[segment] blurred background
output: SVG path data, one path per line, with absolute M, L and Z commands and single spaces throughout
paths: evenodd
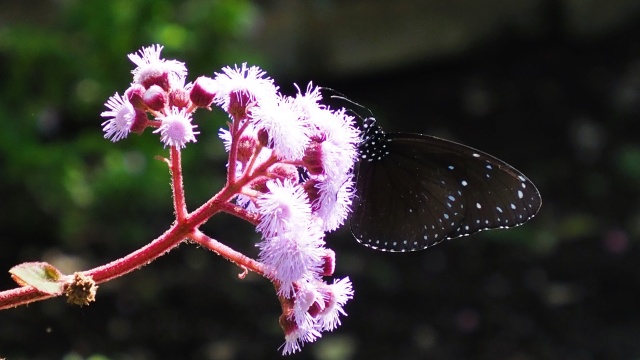
M 148 133 L 113 144 L 102 138 L 100 114 L 108 97 L 127 88 L 134 65 L 125 56 L 153 43 L 165 45 L 163 56 L 187 62 L 190 81 L 242 61 L 261 66 L 288 95 L 309 82 L 332 88 L 370 110 L 387 130 L 435 134 L 486 151 L 517 167 L 538 186 L 544 199 L 540 214 L 525 226 L 453 240 L 421 252 L 406 254 L 380 253 L 361 246 L 351 236 L 346 226 L 326 238 L 337 254 L 336 276 L 352 278 L 356 297 L 347 304 L 342 326 L 289 358 L 329 360 L 364 359 L 640 359 L 640 137 L 640 2 L 636 0 L 367 0 L 251 1 L 235 0 L 45 1 L 3 2 L 0 11 L 0 273 L 23 261 L 49 261 L 68 273 L 101 265 L 141 247 L 164 231 L 173 221 L 167 168 L 153 157 L 168 155 L 156 136 Z M 0 312 L 0 357 L 11 359 L 279 359 L 283 335 L 278 325 L 279 305 L 270 282 L 253 275 L 239 281 L 240 269 L 204 249 L 185 244 L 138 271 L 100 286 L 96 302 L 84 308 L 67 305 L 62 297 Z M 202 135 L 183 152 L 187 198 L 191 210 L 216 193 L 223 184 L 226 162 L 223 147 L 215 134 L 227 119 L 218 109 L 195 114 Z M 258 236 L 249 224 L 222 214 L 202 227 L 206 233 L 253 257 Z M 7 273 L 0 277 L 0 290 L 16 287 Z M 354 106 L 365 117 L 369 112 Z

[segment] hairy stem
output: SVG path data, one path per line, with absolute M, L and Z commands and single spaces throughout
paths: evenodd
M 209 237 L 198 230 L 196 230 L 188 237 L 197 243 L 223 257 L 244 269 L 254 272 L 262 276 L 265 276 L 266 272 L 264 264 L 248 257 L 241 253 L 236 251 L 229 247 Z
M 187 211 L 184 193 L 182 172 L 181 165 L 181 153 L 174 145 L 171 148 L 170 168 L 172 179 L 172 187 L 174 207 L 176 218 L 178 223 L 182 223 L 187 215 Z

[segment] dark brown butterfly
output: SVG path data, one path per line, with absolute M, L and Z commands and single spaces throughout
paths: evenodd
M 520 225 L 535 216 L 541 205 L 541 197 L 534 184 L 515 168 L 492 156 L 464 145 L 427 135 L 399 133 L 385 133 L 375 122 L 373 118 L 364 119 L 364 130 L 359 149 L 360 156 L 351 226 L 352 234 L 364 245 L 378 250 L 400 252 L 421 250 L 445 240 L 475 233 L 482 230 L 504 228 Z

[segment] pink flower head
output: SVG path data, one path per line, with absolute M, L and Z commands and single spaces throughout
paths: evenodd
M 161 140 L 164 144 L 164 146 L 174 146 L 178 148 L 184 148 L 187 142 L 195 142 L 196 140 L 195 135 L 200 133 L 195 131 L 196 125 L 191 125 L 191 114 L 187 113 L 184 109 L 179 109 L 174 107 L 171 110 L 170 114 L 163 117 L 158 117 L 158 120 L 161 120 L 161 126 L 153 132 L 161 134 Z
M 342 176 L 333 178 L 329 177 L 322 178 L 316 185 L 318 192 L 318 198 L 314 204 L 315 213 L 323 220 L 322 230 L 327 231 L 333 231 L 343 224 L 351 210 L 351 206 L 354 194 L 354 190 L 353 175 L 350 173 Z
M 164 90 L 168 91 L 174 83 L 184 82 L 187 72 L 184 63 L 174 60 L 169 60 L 161 59 L 160 56 L 163 46 L 157 45 L 153 45 L 149 47 L 144 47 L 136 53 L 129 54 L 128 57 L 137 67 L 131 72 L 134 76 L 134 83 L 141 84 L 147 88 L 153 85 L 161 86 Z
M 307 281 L 300 281 L 295 291 L 295 296 L 293 306 L 293 318 L 299 328 L 307 328 L 315 326 L 313 316 L 309 313 L 310 307 L 316 303 L 320 302 L 324 305 L 323 295 L 318 291 L 317 284 L 322 282 L 316 281 L 309 282 Z
M 357 146 L 360 140 L 360 132 L 356 126 L 353 118 L 345 113 L 344 109 L 334 111 L 327 109 L 321 109 L 312 113 L 312 115 L 309 120 L 315 132 L 310 137 L 322 140 L 323 160 L 325 172 L 330 176 L 341 176 L 349 172 L 353 169 L 355 161 L 357 157 Z
M 277 180 L 267 182 L 269 193 L 264 194 L 258 198 L 257 203 L 262 215 L 260 224 L 257 226 L 257 230 L 261 232 L 267 237 L 271 237 L 289 232 L 296 226 L 300 224 L 305 224 L 311 222 L 311 210 L 308 199 L 302 187 L 295 185 L 289 181 L 282 182 Z
M 111 96 L 105 104 L 110 110 L 101 113 L 101 117 L 109 118 L 102 123 L 105 139 L 109 139 L 114 142 L 127 137 L 136 116 L 136 112 L 133 106 L 126 98 L 116 93 L 115 95 Z
M 293 99 L 295 106 L 298 107 L 303 114 L 305 119 L 309 119 L 317 111 L 325 108 L 325 106 L 320 104 L 322 97 L 319 87 L 314 87 L 311 81 L 307 86 L 305 94 L 296 86 L 298 93 Z
M 299 351 L 305 342 L 312 342 L 321 336 L 321 332 L 334 330 L 340 323 L 340 315 L 346 316 L 344 306 L 348 300 L 353 299 L 353 287 L 348 277 L 340 280 L 335 281 L 330 285 L 318 280 L 298 282 L 295 292 L 295 296 L 290 299 L 283 308 L 283 314 L 280 319 L 280 324 L 285 334 L 284 355 Z
M 260 250 L 259 258 L 271 271 L 270 277 L 280 283 L 278 295 L 288 298 L 292 296 L 295 282 L 306 279 L 307 280 L 318 279 L 322 270 L 323 261 L 322 257 L 324 253 L 322 246 L 324 245 L 323 234 L 320 230 L 305 232 L 299 229 L 289 233 L 268 238 L 265 237 L 261 242 L 257 244 Z
M 305 149 L 310 141 L 308 135 L 309 129 L 306 122 L 302 118 L 302 114 L 298 108 L 296 108 L 290 98 L 283 97 L 279 97 L 277 101 L 267 101 L 259 102 L 257 107 L 253 109 L 252 114 L 256 128 L 262 128 L 268 133 L 268 145 L 275 153 L 278 158 L 282 160 L 298 160 L 303 157 Z
M 339 315 L 347 315 L 343 308 L 347 301 L 353 298 L 353 288 L 350 279 L 347 277 L 339 280 L 334 280 L 334 283 L 320 288 L 320 293 L 324 296 L 325 302 L 325 306 L 318 316 L 318 322 L 319 328 L 323 331 L 332 331 L 340 325 Z
M 322 271 L 324 251 L 324 234 L 320 228 L 320 222 L 311 216 L 311 211 L 306 194 L 300 185 L 295 185 L 288 181 L 281 182 L 278 180 L 266 182 L 270 192 L 259 197 L 257 201 L 258 210 L 261 216 L 261 221 L 257 229 L 263 233 L 263 240 L 256 245 L 260 248 L 259 260 L 271 269 L 271 277 L 280 283 L 279 295 L 289 298 L 294 290 L 294 282 L 303 279 L 311 280 L 319 278 Z
M 267 98 L 274 98 L 277 93 L 277 88 L 269 77 L 265 77 L 266 73 L 257 66 L 247 67 L 247 63 L 243 63 L 239 69 L 237 65 L 234 68 L 226 67 L 222 69 L 223 73 L 216 73 L 215 81 L 218 83 L 219 88 L 215 102 L 230 114 L 235 113 L 243 117 L 247 115 L 247 107 L 257 101 Z
M 302 328 L 298 326 L 293 321 L 288 327 L 288 329 L 285 333 L 285 342 L 281 348 L 283 349 L 282 354 L 287 355 L 295 353 L 301 350 L 303 343 L 308 342 L 312 342 L 321 337 L 321 333 L 316 329 L 312 327 L 304 327 Z

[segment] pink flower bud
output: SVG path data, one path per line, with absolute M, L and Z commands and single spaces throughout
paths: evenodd
M 258 132 L 258 141 L 262 147 L 268 147 L 269 140 L 269 136 L 268 132 L 264 129 L 259 129 Z
M 322 271 L 321 275 L 326 276 L 332 276 L 334 272 L 335 268 L 335 253 L 333 250 L 329 249 L 324 249 L 326 253 L 322 258 L 323 262 L 322 267 Z
M 146 112 L 141 110 L 135 109 L 135 115 L 132 123 L 130 129 L 130 131 L 138 134 L 141 134 L 147 126 L 148 124 L 148 120 Z
M 161 66 L 156 68 L 150 68 L 145 72 L 141 73 L 140 75 L 139 83 L 147 89 L 155 85 L 158 86 L 166 91 L 170 90 L 170 85 L 169 72 Z
M 192 89 L 190 93 L 190 98 L 194 105 L 204 108 L 209 108 L 213 101 L 215 97 L 218 90 L 217 84 L 214 80 L 206 76 L 202 76 L 197 78 Z
M 318 316 L 321 312 L 323 310 L 324 306 L 322 303 L 322 305 L 317 302 L 315 302 L 309 307 L 308 311 L 309 315 L 313 317 L 314 318 Z
M 258 191 L 262 193 L 266 193 L 268 192 L 268 188 L 266 184 L 269 179 L 266 177 L 260 177 L 250 183 L 249 185 L 252 190 L 254 190 Z
M 242 135 L 238 141 L 237 156 L 237 160 L 243 163 L 248 162 L 253 154 L 256 147 L 257 142 L 255 136 L 246 135 Z
M 280 179 L 284 181 L 285 180 L 289 180 L 293 183 L 297 182 L 298 178 L 298 171 L 295 165 L 278 163 L 270 167 L 269 170 L 275 177 Z
M 288 335 L 294 333 L 298 328 L 298 327 L 295 321 L 289 318 L 289 316 L 285 314 L 282 314 L 279 318 L 279 323 L 285 335 Z
M 242 91 L 232 91 L 229 95 L 229 103 L 227 112 L 235 119 L 238 120 L 247 118 L 248 112 L 248 108 L 250 105 L 251 97 L 246 93 Z
M 319 183 L 319 181 L 314 179 L 308 179 L 303 185 L 304 190 L 308 197 L 313 211 L 316 212 L 320 209 L 321 205 L 321 201 L 317 201 L 321 198 L 320 192 L 317 186 Z
M 164 109 L 167 104 L 168 100 L 168 96 L 166 92 L 159 86 L 153 85 L 145 92 L 143 96 L 143 100 L 146 106 L 151 109 L 156 111 L 160 111 Z
M 319 175 L 324 173 L 323 163 L 322 158 L 323 153 L 321 143 L 317 142 L 312 142 L 306 149 L 302 160 L 309 173 L 313 175 Z
M 143 85 L 137 84 L 133 84 L 125 91 L 125 95 L 134 108 L 145 111 L 148 109 L 144 103 L 143 96 L 146 90 Z
M 187 108 L 190 104 L 189 95 L 187 91 L 183 88 L 175 88 L 170 91 L 169 96 L 169 100 L 170 106 L 174 107 L 183 108 Z

